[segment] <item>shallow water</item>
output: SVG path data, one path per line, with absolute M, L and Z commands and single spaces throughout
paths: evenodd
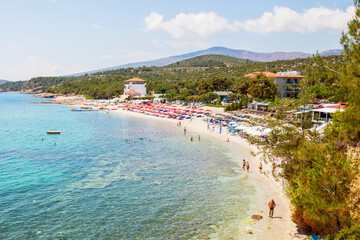
M 221 239 L 245 239 L 243 224 L 255 207 L 249 204 L 256 194 L 254 186 L 249 183 L 234 161 L 231 148 L 217 144 L 213 140 L 202 137 L 201 142 L 195 141 L 191 142 L 180 130 L 157 122 L 124 117 L 119 114 L 106 114 L 102 112 L 71 112 L 69 106 L 29 103 L 46 100 L 13 93 L 0 93 L 0 239 L 47 239 L 51 238 L 68 239 L 202 239 L 206 238 Z M 58 130 L 62 131 L 62 135 L 47 135 L 45 131 Z

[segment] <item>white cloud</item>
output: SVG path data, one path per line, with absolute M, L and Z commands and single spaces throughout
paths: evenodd
M 225 32 L 234 32 L 239 29 L 243 29 L 248 32 L 263 34 L 277 32 L 292 32 L 304 34 L 322 31 L 326 31 L 330 33 L 337 33 L 341 31 L 346 30 L 348 21 L 354 16 L 355 10 L 355 6 L 348 7 L 345 11 L 337 8 L 333 9 L 322 7 L 312 8 L 308 9 L 303 12 L 298 12 L 287 7 L 283 7 L 275 6 L 272 12 L 264 12 L 261 17 L 254 19 L 250 19 L 242 22 L 236 21 L 232 23 L 228 20 L 220 16 L 213 12 L 205 13 L 189 13 L 191 14 L 180 13 L 168 21 L 164 21 L 164 16 L 158 13 L 153 12 L 148 16 L 144 18 L 145 26 L 145 31 L 162 31 L 168 33 L 175 39 L 185 38 L 194 39 L 202 39 Z
M 349 7 L 344 11 L 337 9 L 331 9 L 323 7 L 311 8 L 302 13 L 297 12 L 289 8 L 275 6 L 273 12 L 265 12 L 259 19 L 251 19 L 244 22 L 236 22 L 235 24 L 241 28 L 249 32 L 258 33 L 262 34 L 276 32 L 292 32 L 304 34 L 322 31 L 326 31 L 331 33 L 343 31 L 347 28 L 347 23 L 354 15 L 355 11 L 355 7 Z
M 100 25 L 98 24 L 93 24 L 92 23 L 91 28 L 96 29 L 101 29 L 104 28 Z
M 168 21 L 163 21 L 163 15 L 159 14 L 153 11 L 150 15 L 144 18 L 145 24 L 145 29 L 148 31 L 163 31 L 169 33 L 172 37 L 177 39 L 185 37 L 196 38 L 204 38 L 224 32 L 232 32 L 237 30 L 235 26 L 227 21 L 228 20 L 219 16 L 215 12 L 205 13 L 189 14 L 181 13 L 177 15 L 172 19 Z

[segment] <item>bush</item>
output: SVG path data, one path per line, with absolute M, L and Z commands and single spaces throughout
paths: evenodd
M 328 238 L 326 239 L 341 240 L 356 240 L 360 239 L 360 224 L 356 224 L 358 225 L 354 225 L 350 228 L 346 228 L 342 230 L 337 234 L 336 234 L 334 238 Z
M 225 108 L 225 111 L 233 111 L 238 109 L 241 108 L 241 104 L 237 102 L 236 102 L 234 103 L 233 103 L 229 105 L 228 104 Z

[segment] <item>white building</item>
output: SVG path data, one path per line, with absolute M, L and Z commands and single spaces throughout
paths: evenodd
M 274 82 L 278 85 L 278 90 L 279 98 L 296 98 L 300 91 L 298 83 L 305 77 L 303 76 L 302 76 L 300 72 L 292 71 L 290 72 L 278 72 L 276 78 Z
M 146 96 L 146 81 L 138 78 L 131 78 L 133 79 L 126 80 L 124 83 L 125 88 L 124 89 L 124 95 L 127 95 L 133 97 L 138 96 L 142 96 L 140 97 Z

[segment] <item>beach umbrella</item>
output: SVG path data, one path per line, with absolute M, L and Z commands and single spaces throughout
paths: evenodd
M 210 109 L 206 109 L 205 111 L 212 111 Z

